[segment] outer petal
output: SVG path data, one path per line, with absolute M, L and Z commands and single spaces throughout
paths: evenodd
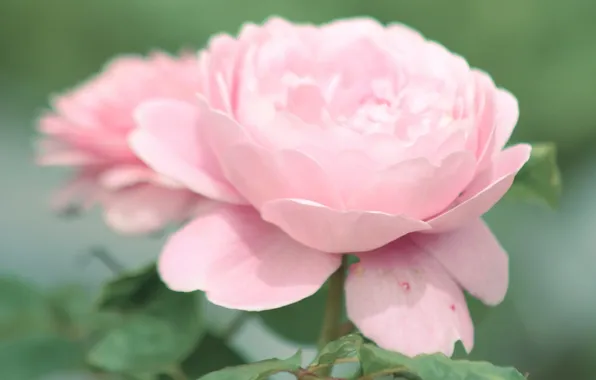
M 519 116 L 519 107 L 517 99 L 509 92 L 503 89 L 499 89 L 497 95 L 497 123 L 495 133 L 495 153 L 499 152 L 505 145 L 509 139 L 517 123 Z
M 205 137 L 207 141 L 210 145 L 214 154 L 218 159 L 225 173 L 226 166 L 222 159 L 221 154 L 227 151 L 228 148 L 236 144 L 253 142 L 250 135 L 242 126 L 225 114 L 217 110 L 212 109 L 205 98 L 198 96 L 197 103 L 199 111 L 201 115 L 201 123 L 198 124 L 201 131 L 201 136 Z
M 531 146 L 526 144 L 520 144 L 502 151 L 500 155 L 496 157 L 491 167 L 478 175 L 460 198 L 451 208 L 444 213 L 428 221 L 432 228 L 431 232 L 442 232 L 456 228 L 469 220 L 474 219 L 482 215 L 492 208 L 505 194 L 512 185 L 514 178 L 517 173 L 530 157 Z
M 92 169 L 87 169 L 76 174 L 70 181 L 54 194 L 51 201 L 52 209 L 60 213 L 79 210 L 79 209 L 86 210 L 90 208 L 96 202 L 102 198 L 104 192 L 97 182 L 99 172 Z
M 183 186 L 168 178 L 160 175 L 149 169 L 145 165 L 139 164 L 134 165 L 123 165 L 110 168 L 102 172 L 98 179 L 99 184 L 105 188 L 115 190 L 148 182 L 163 185 L 164 187 L 177 188 L 182 188 Z
M 149 184 L 127 187 L 118 191 L 107 192 L 103 200 L 106 221 L 109 226 L 123 233 L 130 234 L 140 234 L 162 230 L 168 223 L 175 221 L 180 222 L 190 217 L 196 203 L 201 198 L 186 189 L 178 190 L 159 187 Z
M 478 170 L 483 171 L 490 165 L 492 158 L 492 153 L 494 149 L 497 118 L 497 92 L 494 83 L 489 75 L 478 70 L 473 71 L 476 77 L 477 85 L 476 104 L 477 110 L 476 110 L 478 137 Z
M 321 166 L 310 157 L 296 150 L 282 150 L 274 152 L 270 152 L 255 145 L 243 144 L 230 147 L 225 155 L 226 161 L 231 163 L 227 168 L 227 176 L 242 195 L 244 195 L 258 210 L 264 202 L 276 199 L 285 198 L 304 198 L 325 204 L 332 207 L 338 207 L 341 203 L 340 197 Z
M 447 355 L 452 355 L 455 341 L 461 340 L 468 352 L 473 348 L 473 326 L 462 291 L 440 264 L 426 253 L 406 239 L 401 240 L 373 252 L 362 254 L 360 263 L 353 265 L 346 282 L 346 299 L 348 316 L 366 337 L 370 338 L 383 348 L 394 350 L 410 356 L 426 353 L 442 352 Z
M 430 227 L 424 222 L 401 215 L 395 215 L 379 212 L 357 211 L 342 211 L 330 208 L 314 202 L 298 199 L 280 199 L 265 203 L 261 209 L 262 218 L 278 226 L 294 239 L 310 247 L 326 252 L 345 253 L 369 251 L 378 248 L 411 232 L 424 230 Z
M 69 146 L 69 144 L 50 137 L 41 140 L 38 143 L 39 152 L 36 158 L 36 164 L 44 166 L 82 166 L 102 163 L 102 158 L 89 152 L 84 152 Z
M 460 285 L 476 297 L 491 305 L 499 304 L 504 298 L 508 287 L 508 256 L 489 229 L 481 219 L 477 219 L 454 231 L 441 234 L 413 234 L 411 237 L 415 244 L 428 253 L 441 263 Z
M 192 190 L 204 196 L 222 201 L 234 203 L 245 203 L 237 193 L 221 176 L 217 162 L 199 134 L 198 124 L 205 121 L 200 120 L 198 110 L 188 103 L 168 100 L 157 100 L 144 103 L 135 110 L 135 117 L 138 128 L 132 132 L 129 138 L 130 147 L 146 164 L 156 171 L 172 178 L 187 186 Z
M 409 160 L 396 165 L 389 169 L 378 174 L 377 178 L 372 183 L 349 202 L 348 207 L 354 209 L 382 211 L 393 214 L 404 214 L 417 219 L 423 219 L 433 216 L 445 209 L 465 188 L 473 178 L 476 163 L 473 155 L 468 152 L 457 152 L 448 156 L 437 168 L 424 158 Z
M 193 291 L 198 289 L 206 291 L 208 299 L 215 304 L 230 308 L 246 310 L 261 310 L 272 309 L 296 302 L 315 293 L 341 264 L 341 258 L 337 255 L 331 255 L 314 250 L 297 243 L 276 227 L 262 221 L 257 212 L 253 208 L 224 205 L 216 205 L 204 215 L 196 219 L 169 239 L 158 264 L 160 273 L 165 283 L 172 289 L 179 291 Z

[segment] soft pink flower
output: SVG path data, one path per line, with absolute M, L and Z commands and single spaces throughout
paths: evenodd
M 518 119 L 518 103 L 510 93 L 495 86 L 488 74 L 469 68 L 465 60 L 403 25 L 383 26 L 368 18 L 338 21 L 320 27 L 293 24 L 273 18 L 263 26 L 245 25 L 237 39 L 224 35 L 216 36 L 200 56 L 201 80 L 208 84 L 194 103 L 164 100 L 146 103 L 137 110 L 138 129 L 131 135 L 130 145 L 148 165 L 207 197 L 237 205 L 219 203 L 171 237 L 158 263 L 161 276 L 171 288 L 180 291 L 204 290 L 212 302 L 227 307 L 248 310 L 271 309 L 296 302 L 316 292 L 340 265 L 341 253 L 357 254 L 361 262 L 352 267 L 346 283 L 347 311 L 357 328 L 382 346 L 412 355 L 427 352 L 452 353 L 454 342 L 461 339 L 469 351 L 473 344 L 473 328 L 463 295 L 463 288 L 491 306 L 502 301 L 508 286 L 508 257 L 480 217 L 506 193 L 518 171 L 529 158 L 530 145 L 504 147 Z
M 169 222 L 179 222 L 191 217 L 197 203 L 202 197 L 147 167 L 131 150 L 127 141 L 129 133 L 135 128 L 133 112 L 140 103 L 156 98 L 192 102 L 201 88 L 198 78 L 198 63 L 194 56 L 174 58 L 161 53 L 154 53 L 148 58 L 132 56 L 115 59 L 97 76 L 70 92 L 55 99 L 53 103 L 55 111 L 46 113 L 41 119 L 39 128 L 44 136 L 40 144 L 41 150 L 37 161 L 41 164 L 76 167 L 74 177 L 54 199 L 55 208 L 62 209 L 73 205 L 87 207 L 99 202 L 103 206 L 106 220 L 110 226 L 124 233 L 145 233 L 160 229 Z

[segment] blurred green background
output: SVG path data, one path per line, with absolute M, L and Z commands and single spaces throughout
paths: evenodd
M 553 141 L 558 143 L 565 190 L 560 209 L 555 212 L 541 206 L 502 201 L 486 218 L 511 255 L 511 288 L 505 303 L 489 311 L 478 325 L 474 358 L 489 360 L 502 365 L 513 365 L 537 380 L 596 379 L 596 193 L 596 45 L 595 2 L 580 0 L 467 0 L 283 0 L 216 0 L 1 0 L 0 7 L 0 169 L 2 176 L 0 191 L 0 275 L 19 275 L 45 288 L 75 281 L 93 289 L 110 274 L 98 261 L 83 262 L 91 246 L 104 246 L 123 263 L 132 268 L 156 258 L 163 237 L 136 239 L 120 237 L 108 230 L 95 213 L 76 220 L 65 220 L 52 215 L 47 202 L 52 191 L 58 187 L 65 173 L 59 170 L 35 168 L 32 161 L 36 117 L 47 106 L 48 96 L 73 86 L 99 70 L 106 61 L 121 53 L 145 53 L 158 48 L 173 52 L 189 47 L 199 49 L 213 32 L 236 32 L 243 21 L 259 22 L 271 15 L 280 15 L 295 21 L 322 22 L 341 17 L 370 15 L 384 22 L 404 22 L 467 58 L 471 64 L 490 73 L 498 85 L 507 88 L 519 98 L 522 116 L 513 138 L 517 141 Z M 240 351 L 252 359 L 291 354 L 293 346 L 270 334 L 259 320 L 250 320 L 232 343 Z M 0 290 L 0 305 L 8 296 Z

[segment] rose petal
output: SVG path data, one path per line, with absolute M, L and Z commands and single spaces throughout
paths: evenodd
M 218 305 L 234 309 L 249 310 L 263 310 L 275 308 L 296 302 L 315 293 L 341 264 L 340 256 L 323 253 L 309 248 L 297 243 L 276 227 L 262 221 L 257 212 L 253 208 L 227 205 L 215 205 L 212 209 L 189 224 L 170 238 L 159 260 L 159 271 L 164 282 L 172 289 L 178 291 L 205 290 L 209 300 Z
M 219 155 L 233 145 L 252 141 L 249 134 L 242 126 L 225 114 L 220 111 L 211 108 L 205 98 L 199 95 L 197 98 L 197 104 L 201 117 L 201 121 L 198 125 L 201 130 L 201 134 L 207 141 L 215 155 Z M 221 157 L 219 157 L 222 168 L 225 164 L 221 162 Z
M 360 262 L 352 266 L 346 282 L 346 303 L 348 316 L 363 334 L 374 341 L 383 348 L 397 351 L 410 356 L 427 353 L 441 352 L 449 356 L 453 353 L 455 341 L 461 340 L 468 352 L 473 348 L 473 327 L 463 293 L 441 265 L 426 253 L 405 238 L 373 252 L 360 255 Z
M 479 149 L 477 153 L 478 161 L 478 171 L 483 171 L 489 166 L 493 157 L 492 154 L 494 150 L 495 138 L 495 133 L 497 117 L 497 108 L 496 91 L 494 83 L 489 75 L 478 70 L 473 71 L 477 79 L 477 89 L 476 100 L 480 102 L 477 106 L 476 115 L 477 119 L 478 143 L 477 148 Z
M 252 205 L 259 209 L 263 203 L 271 200 L 283 198 L 304 198 L 325 204 L 333 207 L 342 204 L 339 195 L 330 182 L 328 177 L 319 164 L 303 153 L 293 150 L 285 150 L 270 152 L 255 145 L 242 144 L 229 148 L 223 158 L 230 163 L 225 174 L 238 191 L 250 201 Z
M 316 123 L 321 121 L 326 102 L 321 92 L 320 88 L 315 85 L 302 84 L 288 90 L 286 107 L 287 111 L 297 116 L 305 122 L 308 123 Z
M 300 199 L 280 199 L 265 203 L 260 210 L 263 219 L 278 226 L 294 239 L 310 247 L 326 252 L 340 253 L 361 252 L 376 249 L 411 232 L 424 230 L 430 227 L 424 222 L 401 215 L 393 215 L 380 212 L 354 211 L 344 211 L 333 209 L 317 203 Z
M 431 255 L 444 266 L 457 282 L 474 296 L 482 300 L 487 304 L 492 305 L 499 304 L 504 299 L 508 286 L 508 256 L 489 229 L 481 219 L 477 219 L 453 231 L 440 234 L 413 234 L 411 238 L 415 244 Z
M 495 134 L 495 147 L 494 145 L 495 153 L 501 151 L 509 139 L 518 121 L 519 115 L 519 107 L 517 99 L 509 92 L 503 89 L 499 89 L 497 95 L 497 106 L 498 116 Z
M 143 183 L 154 181 L 159 182 L 160 176 L 143 165 L 123 165 L 109 168 L 102 172 L 98 179 L 101 186 L 107 189 L 116 190 Z M 173 182 L 165 183 L 174 187 L 176 186 Z
M 102 162 L 102 159 L 87 153 L 75 150 L 70 150 L 67 148 L 51 151 L 40 153 L 36 160 L 36 164 L 43 166 L 81 166 L 97 164 Z
M 58 191 L 54 194 L 51 200 L 51 208 L 58 213 L 66 212 L 72 209 L 78 210 L 79 208 L 85 210 L 89 208 L 103 197 L 104 192 L 97 182 L 98 170 L 86 169 L 76 175 L 70 180 Z
M 209 149 L 203 141 L 199 133 L 198 124 L 206 122 L 199 118 L 199 114 L 196 108 L 187 103 L 168 100 L 157 100 L 144 103 L 135 110 L 135 118 L 138 128 L 133 131 L 129 137 L 130 147 L 146 164 L 156 171 L 172 178 L 185 185 L 192 190 L 204 196 L 226 202 L 243 204 L 244 202 L 237 192 L 226 183 L 219 173 L 219 168 Z
M 501 199 L 512 185 L 515 175 L 528 160 L 530 156 L 531 146 L 526 144 L 520 144 L 504 150 L 496 157 L 491 167 L 478 175 L 471 184 L 455 205 L 444 213 L 428 221 L 432 228 L 431 233 L 442 232 L 456 228 L 464 223 L 468 220 L 476 218 L 484 214 Z
M 372 183 L 348 202 L 348 207 L 353 209 L 381 211 L 392 214 L 403 214 L 416 219 L 424 219 L 437 214 L 450 205 L 472 180 L 474 174 L 476 163 L 473 155 L 468 152 L 458 152 L 452 154 L 442 161 L 439 166 L 434 166 L 425 158 L 411 160 L 395 165 L 389 169 L 379 173 Z
M 176 221 L 180 222 L 190 217 L 193 206 L 199 199 L 197 195 L 187 190 L 176 190 L 159 187 L 150 184 L 146 184 L 126 188 L 108 193 L 103 201 L 106 223 L 111 227 L 124 234 L 141 234 L 158 231 L 166 227 L 169 222 Z

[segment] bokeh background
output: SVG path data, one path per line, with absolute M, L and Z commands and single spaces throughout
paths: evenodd
M 490 72 L 497 84 L 511 90 L 520 100 L 521 118 L 513 139 L 517 141 L 556 141 L 565 187 L 560 209 L 553 211 L 542 205 L 503 201 L 486 217 L 511 256 L 511 287 L 505 303 L 487 312 L 477 326 L 476 346 L 471 357 L 514 366 L 535 380 L 594 379 L 596 371 L 596 149 L 596 23 L 596 2 L 580 0 L 501 0 L 497 1 L 423 0 L 258 0 L 187 0 L 0 0 L 0 275 L 21 276 L 45 289 L 73 282 L 93 289 L 112 274 L 99 260 L 86 260 L 92 247 L 104 247 L 125 266 L 135 268 L 154 259 L 165 237 L 125 238 L 107 230 L 96 211 L 75 219 L 60 218 L 49 211 L 49 197 L 65 178 L 65 171 L 37 168 L 33 163 L 36 118 L 48 104 L 48 96 L 71 87 L 99 70 L 106 61 L 119 54 L 145 53 L 158 48 L 177 53 L 181 48 L 201 48 L 211 34 L 221 31 L 235 33 L 244 21 L 260 22 L 270 15 L 280 15 L 295 21 L 321 22 L 347 16 L 372 16 L 384 22 L 404 22 L 467 58 L 472 65 Z M 293 348 L 292 344 L 271 333 L 257 318 L 248 321 L 233 339 L 233 346 L 250 360 L 290 354 Z M 220 321 L 227 312 L 211 308 L 211 320 Z M 3 315 L 2 303 L 11 297 L 0 289 L 0 322 Z

